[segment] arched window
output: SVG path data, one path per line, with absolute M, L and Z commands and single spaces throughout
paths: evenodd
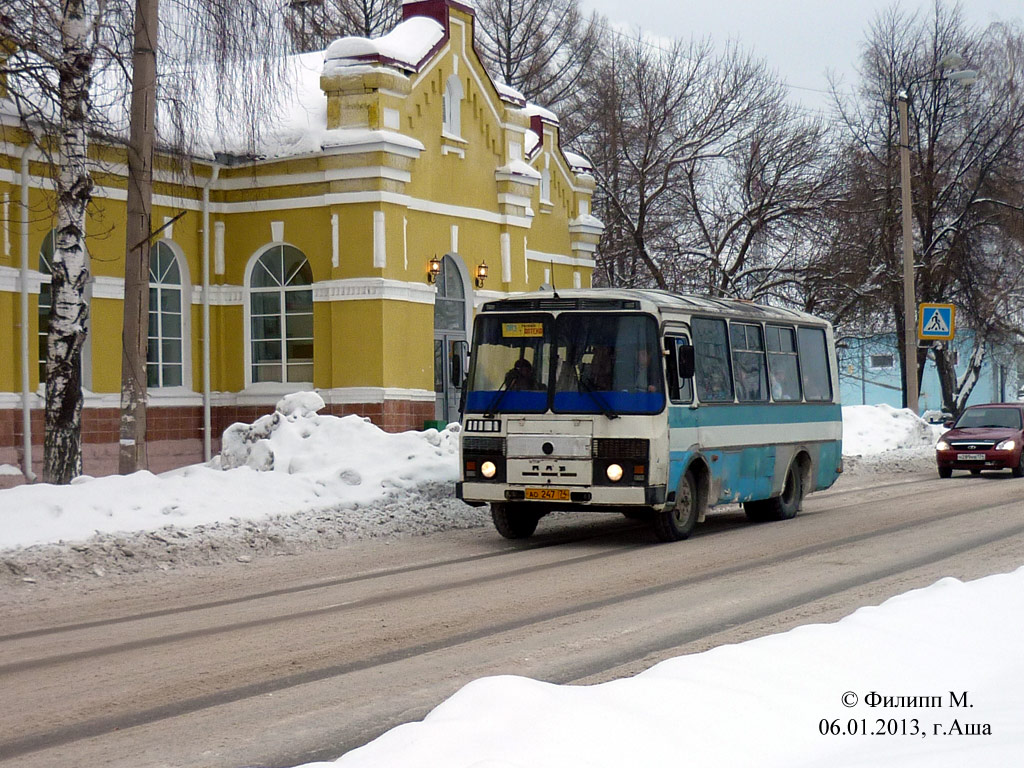
M 149 317 L 147 367 L 147 386 L 152 388 L 183 386 L 183 312 L 181 271 L 173 249 L 165 242 L 159 241 L 151 248 L 149 283 Z
M 543 203 L 551 203 L 551 175 L 549 169 L 546 168 L 541 171 L 540 192 L 540 201 Z
M 443 132 L 455 137 L 461 137 L 461 103 L 463 96 L 463 89 L 458 76 L 452 75 L 446 82 L 443 98 Z
M 52 272 L 52 264 L 55 247 L 55 231 L 51 230 L 45 237 L 41 246 L 39 254 L 38 270 L 42 275 L 38 305 L 38 354 L 39 382 L 45 382 L 46 378 L 47 343 L 50 311 L 52 304 L 51 278 Z
M 270 248 L 261 255 L 253 266 L 249 280 L 250 338 L 251 383 L 270 382 L 313 382 L 313 331 L 312 270 L 304 254 L 292 245 L 277 245 Z

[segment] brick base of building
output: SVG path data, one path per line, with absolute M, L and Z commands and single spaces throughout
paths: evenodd
M 203 409 L 197 406 L 151 407 L 147 408 L 147 446 L 150 472 L 158 473 L 203 461 Z M 83 470 L 88 476 L 114 475 L 118 469 L 120 411 L 115 408 L 87 408 L 82 413 Z M 318 412 L 323 415 L 345 416 L 354 414 L 367 417 L 384 431 L 395 432 L 423 429 L 425 422 L 434 418 L 434 402 L 389 399 L 383 402 L 359 404 L 328 404 Z M 11 464 L 21 469 L 23 465 L 23 417 L 21 409 L 3 408 L 0 412 L 0 464 Z M 219 452 L 221 436 L 226 428 L 237 422 L 250 423 L 273 411 L 273 406 L 216 406 L 211 408 L 212 451 L 215 456 Z M 41 478 L 43 458 L 44 413 L 40 408 L 31 411 L 33 471 Z M 0 489 L 25 483 L 22 475 L 0 474 Z

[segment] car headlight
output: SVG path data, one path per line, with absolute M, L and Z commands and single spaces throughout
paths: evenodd
M 1002 441 L 995 446 L 995 450 L 1005 451 L 1009 451 L 1013 450 L 1016 446 L 1015 440 L 1011 439 Z
M 496 470 L 496 465 L 491 461 L 484 461 L 481 466 L 481 473 L 484 477 L 489 479 L 494 477 Z
M 950 450 L 950 445 L 944 440 L 939 440 L 936 444 L 936 449 L 942 451 Z
M 618 464 L 613 463 L 608 466 L 606 470 L 606 474 L 609 480 L 613 482 L 617 482 L 620 481 L 623 475 L 623 468 Z

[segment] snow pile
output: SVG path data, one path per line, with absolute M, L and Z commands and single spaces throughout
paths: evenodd
M 709 766 L 724 768 L 811 766 L 897 766 L 904 768 L 1019 765 L 1024 749 L 1024 661 L 1018 642 L 1024 630 L 1024 568 L 968 583 L 949 578 L 859 611 L 834 624 L 805 626 L 783 633 L 665 661 L 634 677 L 592 686 L 562 686 L 509 675 L 474 680 L 419 722 L 402 725 L 332 763 L 307 764 L 345 768 L 497 768 L 586 766 L 590 768 Z M 913 697 L 925 706 L 870 707 L 873 691 L 880 697 Z
M 281 399 L 274 413 L 260 418 L 252 425 L 235 424 L 224 433 L 225 454 L 207 466 L 195 465 L 156 476 L 144 471 L 127 476 L 81 477 L 67 487 L 39 484 L 0 491 L 0 549 L 87 538 L 94 534 L 154 530 L 170 525 L 185 528 L 239 519 L 257 520 L 310 510 L 353 510 L 399 491 L 410 491 L 427 484 L 452 483 L 457 475 L 458 424 L 442 430 L 388 434 L 360 416 L 337 417 L 315 413 L 324 403 L 316 393 L 301 393 Z
M 898 449 L 932 448 L 944 429 L 927 423 L 908 409 L 897 409 L 885 404 L 874 406 L 846 406 L 842 408 L 843 428 L 843 454 L 854 456 L 870 455 Z

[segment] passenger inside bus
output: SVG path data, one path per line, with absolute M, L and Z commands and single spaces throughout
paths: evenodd
M 583 375 L 583 381 L 591 390 L 608 391 L 613 388 L 613 378 L 614 356 L 613 350 L 607 346 L 598 346 L 594 348 L 592 359 Z
M 505 387 L 510 390 L 535 390 L 539 389 L 534 373 L 533 367 L 529 360 L 523 358 L 516 360 L 511 369 L 506 373 L 505 380 Z

